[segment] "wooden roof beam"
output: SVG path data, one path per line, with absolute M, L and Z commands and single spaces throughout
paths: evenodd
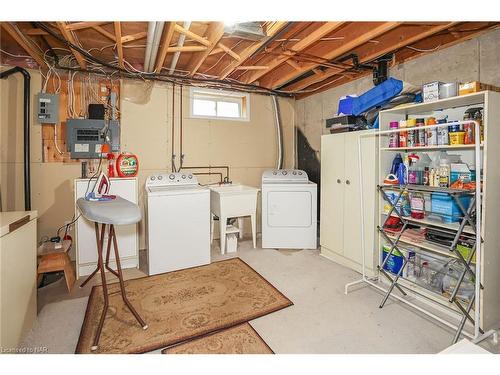
M 295 43 L 290 49 L 293 52 L 299 52 L 307 48 L 328 34 L 334 31 L 343 25 L 346 22 L 325 22 L 325 23 L 312 32 L 301 40 Z M 273 69 L 290 59 L 290 56 L 285 56 L 276 58 L 268 65 L 269 67 L 267 71 L 259 71 L 254 73 L 250 75 L 245 79 L 245 83 L 249 84 L 255 81 Z
M 376 51 L 369 55 L 361 58 L 361 63 L 366 63 L 371 61 L 388 53 L 409 45 L 413 44 L 434 34 L 442 31 L 456 25 L 459 22 L 452 22 L 443 24 L 430 28 L 423 32 L 403 40 L 394 45 L 391 45 Z M 308 77 L 293 84 L 286 87 L 285 91 L 298 91 L 304 89 L 313 84 L 317 83 L 334 75 L 341 73 L 344 69 L 338 69 L 332 68 L 324 71 L 322 75 L 317 75 Z
M 369 31 L 362 34 L 349 41 L 343 43 L 340 47 L 330 51 L 321 57 L 322 59 L 331 60 L 335 59 L 377 37 L 395 28 L 401 24 L 401 22 L 385 22 Z M 269 88 L 277 88 L 298 77 L 302 74 L 319 66 L 321 64 L 314 63 L 305 65 L 299 72 L 295 70 L 283 75 L 276 77 L 266 76 L 260 81 L 260 85 Z
M 21 46 L 36 62 L 41 68 L 46 65 L 42 57 L 37 51 L 33 41 L 27 37 L 23 35 L 23 34 L 16 25 L 8 22 L 1 22 L 1 27 Z
M 212 22 L 208 27 L 206 33 L 206 37 L 210 44 L 205 51 L 194 54 L 191 58 L 186 69 L 189 71 L 189 75 L 192 76 L 197 72 L 200 67 L 209 55 L 218 44 L 224 33 L 224 24 L 221 22 Z
M 268 37 L 261 41 L 254 43 L 239 53 L 241 59 L 233 61 L 228 65 L 222 69 L 222 70 L 218 75 L 219 79 L 224 79 L 228 76 L 240 65 L 247 59 L 263 45 L 272 37 L 282 29 L 288 22 L 279 21 L 272 23 L 266 31 Z
M 124 63 L 122 39 L 121 27 L 121 23 L 115 20 L 114 24 L 114 28 L 116 43 L 116 47 L 118 55 L 118 62 L 120 67 L 124 69 Z
M 75 45 L 80 45 L 76 39 L 71 32 L 71 31 L 68 30 L 66 26 L 67 26 L 65 22 L 57 22 L 57 25 L 61 33 L 66 40 L 71 43 Z M 82 55 L 77 51 L 71 48 L 70 48 L 79 65 L 82 69 L 86 69 L 86 62 Z
M 163 66 L 166 56 L 169 51 L 170 44 L 174 33 L 176 22 L 168 22 L 165 26 L 162 35 L 162 41 L 160 50 L 157 55 L 157 59 L 155 69 L 156 74 L 160 71 Z

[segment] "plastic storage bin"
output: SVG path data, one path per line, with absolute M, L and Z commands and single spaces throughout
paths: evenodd
M 462 212 L 455 201 L 450 195 L 443 193 L 431 193 L 431 207 L 432 213 L 437 214 L 441 216 L 444 222 L 455 222 L 460 221 L 463 216 Z M 471 196 L 463 196 L 459 198 L 459 199 L 464 209 L 468 208 L 471 200 Z

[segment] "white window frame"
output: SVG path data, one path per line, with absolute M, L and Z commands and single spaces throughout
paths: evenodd
M 197 87 L 190 87 L 190 118 L 215 120 L 249 122 L 250 120 L 250 94 L 248 93 L 221 90 L 201 88 Z M 193 113 L 195 93 L 202 93 L 207 94 L 208 97 L 215 97 L 219 96 L 228 99 L 225 101 L 232 101 L 240 103 L 241 101 L 242 109 L 241 107 L 242 117 L 230 117 L 203 115 L 197 115 Z M 232 97 L 235 100 L 231 100 Z

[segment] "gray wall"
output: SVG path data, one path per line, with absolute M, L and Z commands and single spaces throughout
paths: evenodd
M 391 76 L 417 86 L 427 82 L 437 80 L 447 82 L 457 81 L 462 82 L 476 80 L 489 84 L 500 86 L 500 30 L 495 30 L 448 48 L 434 52 L 399 65 L 390 70 Z M 337 112 L 339 97 L 350 94 L 361 94 L 373 87 L 371 75 L 294 102 L 295 104 L 296 125 L 303 131 L 312 147 L 319 153 L 320 147 L 320 136 L 328 133 L 325 125 L 325 120 L 334 116 Z

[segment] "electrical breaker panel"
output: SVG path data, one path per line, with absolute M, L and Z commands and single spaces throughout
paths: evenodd
M 100 157 L 102 144 L 106 143 L 105 139 L 108 139 L 111 146 L 111 151 L 116 152 L 120 152 L 120 131 L 119 122 L 114 120 L 106 121 L 107 120 L 84 119 L 68 119 L 66 123 L 66 134 L 68 151 L 71 153 L 71 158 L 76 159 L 94 159 Z
M 55 94 L 39 93 L 37 96 L 37 114 L 39 123 L 50 124 L 57 124 L 59 121 L 59 94 Z

